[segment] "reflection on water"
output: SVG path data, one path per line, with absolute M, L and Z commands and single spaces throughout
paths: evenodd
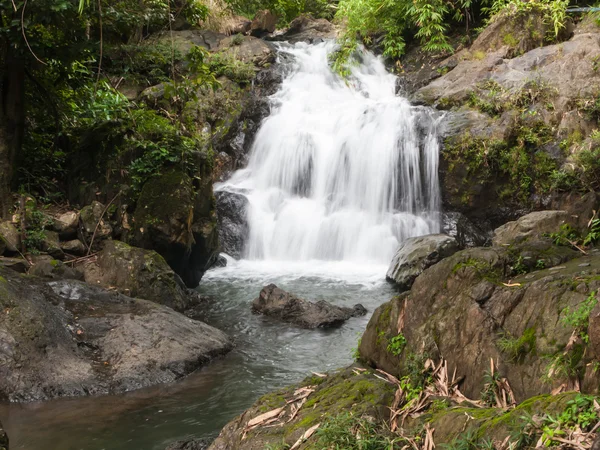
M 300 380 L 314 371 L 327 371 L 347 365 L 351 360 L 351 349 L 356 346 L 358 336 L 365 329 L 369 316 L 351 319 L 341 327 L 333 330 L 302 330 L 250 313 L 250 304 L 265 283 L 274 282 L 281 287 L 310 300 L 324 299 L 339 305 L 351 305 L 361 302 L 370 312 L 393 295 L 392 289 L 383 281 L 384 267 L 369 267 L 368 273 L 348 270 L 345 281 L 339 266 L 326 278 L 317 278 L 315 272 L 326 273 L 327 267 L 302 271 L 295 267 L 278 267 L 278 271 L 248 261 L 231 263 L 230 267 L 209 272 L 201 284 L 200 291 L 214 299 L 202 313 L 204 320 L 222 329 L 235 338 L 237 348 L 228 355 L 178 383 L 158 386 L 118 396 L 65 399 L 33 404 L 0 405 L 0 419 L 11 439 L 11 450 L 163 450 L 169 442 L 188 437 L 215 436 L 222 426 L 253 403 L 262 394 Z

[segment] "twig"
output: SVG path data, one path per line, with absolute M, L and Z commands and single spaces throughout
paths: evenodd
M 74 260 L 65 261 L 65 264 L 71 264 L 84 260 L 89 259 L 97 255 L 98 253 L 97 251 L 96 253 L 92 253 L 92 254 L 77 258 L 73 259 Z
M 28 0 L 25 0 L 22 8 L 21 15 L 21 28 L 23 37 L 26 44 L 29 50 L 34 57 L 37 61 L 44 65 L 48 65 L 46 63 L 39 58 L 37 56 L 32 49 L 28 41 L 25 31 L 24 19 L 24 15 Z
M 88 247 L 87 256 L 91 253 L 92 248 L 95 237 L 100 224 L 101 223 L 104 216 L 108 209 L 114 201 L 121 194 L 120 190 L 106 206 L 103 211 L 97 223 L 92 236 L 90 243 Z

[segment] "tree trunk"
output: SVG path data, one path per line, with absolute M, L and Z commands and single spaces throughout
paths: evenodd
M 1 58 L 0 74 L 0 217 L 7 219 L 10 209 L 13 205 L 11 193 L 14 183 L 14 175 L 17 158 L 20 155 L 24 132 L 25 117 L 24 112 L 25 74 L 23 59 L 16 57 L 8 43 L 4 42 Z

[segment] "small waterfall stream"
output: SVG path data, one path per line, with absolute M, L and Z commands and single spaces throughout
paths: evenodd
M 439 231 L 438 143 L 437 130 L 438 120 L 429 109 L 413 106 L 404 98 L 396 95 L 396 77 L 386 71 L 381 59 L 366 51 L 361 53 L 361 63 L 352 67 L 352 74 L 346 82 L 332 72 L 329 65 L 329 57 L 336 47 L 334 42 L 316 44 L 281 45 L 280 53 L 292 60 L 280 90 L 272 98 L 272 113 L 264 122 L 255 139 L 247 168 L 235 172 L 230 180 L 218 186 L 217 190 L 241 193 L 247 196 L 250 205 L 248 215 L 250 232 L 244 253 L 246 259 L 283 262 L 320 261 L 342 261 L 363 264 L 388 264 L 399 242 L 406 238 Z

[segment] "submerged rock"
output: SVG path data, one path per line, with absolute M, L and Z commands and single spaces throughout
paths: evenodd
M 25 278 L 0 266 L 0 350 L 0 400 L 19 401 L 36 401 L 65 396 L 118 393 L 162 383 L 172 382 L 188 374 L 215 357 L 228 351 L 232 345 L 230 339 L 222 332 L 201 322 L 190 319 L 164 306 L 144 300 L 131 298 L 115 292 L 109 292 L 78 281 L 45 281 L 32 277 Z
M 304 328 L 311 328 L 329 327 L 339 325 L 350 318 L 365 315 L 367 311 L 362 305 L 358 304 L 352 308 L 344 307 L 339 307 L 322 300 L 315 303 L 304 300 L 293 295 L 279 288 L 275 284 L 270 284 L 262 289 L 258 298 L 253 301 L 252 306 L 253 312 L 277 318 L 285 322 L 289 322 Z
M 247 215 L 249 204 L 248 200 L 245 196 L 241 194 L 223 191 L 215 192 L 216 206 L 219 228 L 219 239 L 221 251 L 235 258 L 240 258 L 243 252 L 245 243 L 249 234 L 249 227 Z
M 409 289 L 412 285 L 416 277 L 429 267 L 446 257 L 450 256 L 460 249 L 457 242 L 453 237 L 442 234 L 434 234 L 418 237 L 408 238 L 400 245 L 395 254 L 386 275 L 387 280 L 396 283 L 403 289 Z

